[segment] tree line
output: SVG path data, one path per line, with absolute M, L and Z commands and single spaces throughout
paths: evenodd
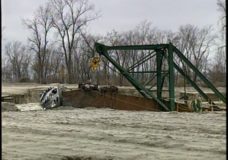
M 23 19 L 24 25 L 30 33 L 27 45 L 17 41 L 8 42 L 5 46 L 5 56 L 2 60 L 2 82 L 26 82 L 49 83 L 57 82 L 60 83 L 78 83 L 93 79 L 100 84 L 105 84 L 110 83 L 118 85 L 127 85 L 128 83 L 120 73 L 102 56 L 102 62 L 96 72 L 91 71 L 89 67 L 89 62 L 91 58 L 97 55 L 94 49 L 94 43 L 99 42 L 108 45 L 130 45 L 153 44 L 167 43 L 171 42 L 202 72 L 212 81 L 218 85 L 224 86 L 226 81 L 226 63 L 225 40 L 224 36 L 226 27 L 224 22 L 225 20 L 225 2 L 218 0 L 217 3 L 218 9 L 221 14 L 220 25 L 222 30 L 218 33 L 215 33 L 212 26 L 199 27 L 189 24 L 180 26 L 177 32 L 161 30 L 152 25 L 150 21 L 144 21 L 138 24 L 135 28 L 125 32 L 121 32 L 114 30 L 103 36 L 93 35 L 87 31 L 87 27 L 91 21 L 95 20 L 101 16 L 95 11 L 95 7 L 86 0 L 50 0 L 44 5 L 39 7 L 34 14 L 32 19 Z M 114 51 L 109 54 L 123 67 L 130 67 L 143 56 L 149 53 L 146 51 L 135 51 Z M 136 72 L 142 69 L 147 70 L 156 69 L 156 65 L 155 58 L 135 68 Z M 179 60 L 175 59 L 177 64 L 196 82 L 198 77 L 193 73 Z M 176 73 L 176 85 L 183 85 L 185 80 Z M 149 75 L 145 74 L 136 74 L 141 81 L 147 81 Z M 214 56 L 210 56 L 213 52 Z

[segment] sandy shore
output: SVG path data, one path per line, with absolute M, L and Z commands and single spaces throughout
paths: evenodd
M 144 160 L 158 159 L 161 160 L 210 160 L 219 160 L 226 159 L 226 112 L 220 112 L 201 113 L 153 112 L 138 112 L 122 111 L 107 109 L 100 109 L 89 108 L 85 109 L 36 111 L 12 112 L 2 112 L 2 155 L 3 159 L 12 160 L 25 159 L 34 160 L 56 160 L 61 159 L 82 160 L 113 160 L 111 159 Z M 20 106 L 25 108 L 27 106 Z

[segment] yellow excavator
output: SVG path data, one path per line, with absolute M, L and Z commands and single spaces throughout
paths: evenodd
M 100 57 L 98 56 L 94 56 L 96 57 L 91 58 L 89 64 L 89 66 L 92 71 L 96 71 L 100 64 Z

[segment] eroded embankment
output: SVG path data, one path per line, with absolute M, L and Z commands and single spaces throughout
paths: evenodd
M 65 84 L 49 84 L 45 85 L 33 84 L 4 84 L 2 89 L 2 101 L 9 102 L 17 104 L 26 104 L 39 103 L 39 99 L 40 93 L 46 89 L 51 86 L 60 86 L 63 90 L 63 105 L 72 106 L 78 108 L 92 106 L 100 108 L 100 107 L 104 108 L 105 107 L 116 109 L 131 110 L 146 110 L 157 111 L 162 109 L 153 100 L 149 100 L 141 97 L 137 91 L 132 87 L 119 87 L 118 95 L 114 95 L 111 93 L 102 94 L 98 92 L 94 91 L 86 92 L 77 90 L 78 85 L 74 84 L 73 85 Z M 183 88 L 179 87 L 175 88 L 176 94 L 176 111 L 191 111 L 193 110 L 191 106 L 192 99 L 188 99 L 187 106 L 185 102 L 184 104 L 183 98 L 181 101 L 179 96 L 182 96 L 182 92 Z M 225 104 L 220 102 L 222 101 L 218 101 L 214 104 L 218 105 L 215 108 L 205 102 L 202 103 L 203 110 L 226 110 Z M 193 88 L 187 86 L 186 90 L 190 97 L 196 94 Z M 208 88 L 203 88 L 204 91 L 213 97 L 215 96 L 210 93 Z M 223 92 L 225 88 L 220 88 L 221 92 Z M 167 94 L 165 90 L 163 96 L 167 96 Z M 166 101 L 168 99 L 163 99 Z

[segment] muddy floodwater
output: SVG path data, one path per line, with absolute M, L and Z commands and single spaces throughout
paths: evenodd
M 220 160 L 226 159 L 226 112 L 187 113 L 169 112 L 127 111 L 122 111 L 118 110 L 89 108 L 83 109 L 74 109 L 71 107 L 64 107 L 57 109 L 44 111 L 34 104 L 16 106 L 22 111 L 16 112 L 11 111 L 7 112 L 2 112 L 2 158 L 8 160 L 96 160 L 116 160 L 120 159 L 127 160 Z

